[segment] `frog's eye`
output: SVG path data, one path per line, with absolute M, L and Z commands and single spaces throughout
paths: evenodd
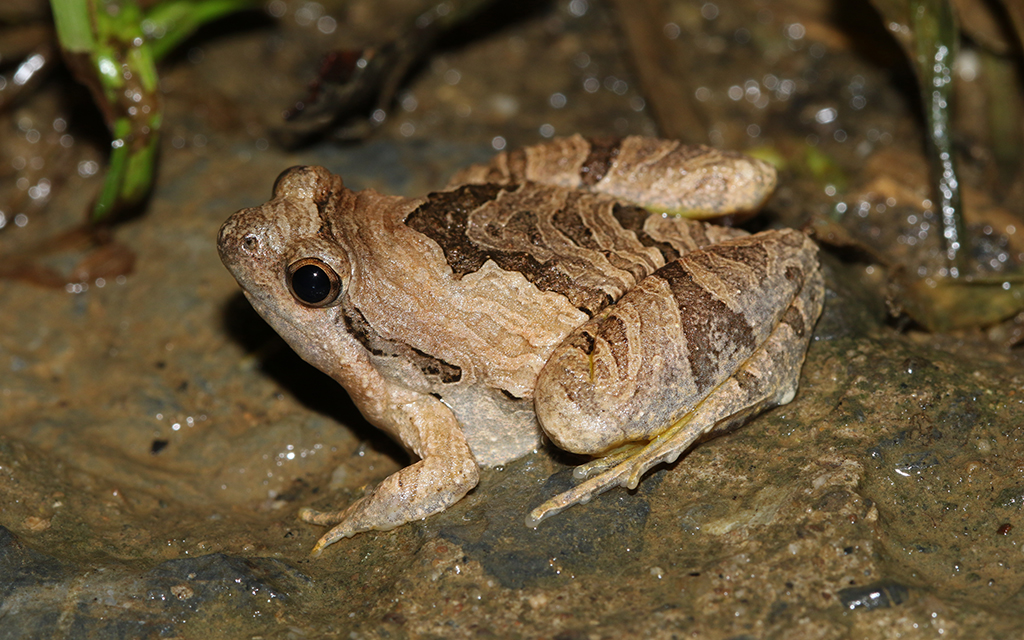
M 304 305 L 312 307 L 324 307 L 335 301 L 341 292 L 342 286 L 341 280 L 337 273 L 327 264 L 317 258 L 303 258 L 289 265 L 287 269 L 287 281 L 293 295 Z

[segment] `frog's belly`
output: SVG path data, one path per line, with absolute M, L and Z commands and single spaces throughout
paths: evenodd
M 537 449 L 541 441 L 541 432 L 536 417 L 532 399 L 513 399 L 496 390 L 486 387 L 474 386 L 470 387 L 446 389 L 441 400 L 452 410 L 459 422 L 474 456 L 481 466 L 495 466 L 507 463 Z

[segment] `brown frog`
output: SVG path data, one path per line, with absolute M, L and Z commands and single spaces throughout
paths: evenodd
M 528 514 L 529 525 L 618 484 L 632 488 L 652 465 L 674 460 L 704 434 L 733 428 L 763 410 L 792 401 L 811 332 L 822 308 L 823 286 L 815 244 L 798 230 L 780 229 L 756 234 L 686 218 L 743 217 L 757 210 L 775 187 L 775 172 L 769 164 L 734 153 L 644 137 L 591 141 L 576 136 L 498 155 L 489 165 L 472 167 L 456 176 L 445 190 L 413 199 L 345 189 L 341 179 L 320 167 L 293 167 L 280 175 L 269 203 L 237 212 L 221 227 L 219 253 L 254 307 L 302 357 L 341 383 L 367 419 L 403 445 L 419 460 L 385 479 L 372 492 L 337 513 L 304 509 L 299 516 L 315 524 L 336 524 L 316 545 L 314 554 L 341 538 L 372 529 L 385 530 L 445 510 L 477 484 L 479 466 L 500 465 L 538 448 L 543 432 L 557 446 L 595 459 L 577 470 L 577 478 L 597 474 Z

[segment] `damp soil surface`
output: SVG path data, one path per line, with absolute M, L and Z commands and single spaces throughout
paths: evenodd
M 161 69 L 167 113 L 157 185 L 144 211 L 112 232 L 135 257 L 133 270 L 53 289 L 19 279 L 0 279 L 0 638 L 692 638 L 1007 638 L 1024 636 L 1024 356 L 978 332 L 929 334 L 886 314 L 883 267 L 867 253 L 823 251 L 827 296 L 794 400 L 648 474 L 635 492 L 617 488 L 529 529 L 525 513 L 573 483 L 571 460 L 549 447 L 482 475 L 479 486 L 447 512 L 385 532 L 364 533 L 307 557 L 323 529 L 298 520 L 298 509 L 341 507 L 408 462 L 402 450 L 362 421 L 341 388 L 294 355 L 251 309 L 216 255 L 216 230 L 233 211 L 265 202 L 278 173 L 292 164 L 320 164 L 343 176 L 347 185 L 412 196 L 440 187 L 455 169 L 507 148 L 577 131 L 590 135 L 657 134 L 612 7 L 600 1 L 547 3 L 452 38 L 412 73 L 389 113 L 366 140 L 284 150 L 273 137 L 281 112 L 302 94 L 323 52 L 395 35 L 389 15 L 415 16 L 427 3 L 272 3 L 277 19 L 257 13 L 205 29 Z M 878 191 L 856 190 L 894 167 L 891 158 L 921 164 L 920 120 L 897 63 L 898 50 L 879 29 L 846 31 L 820 2 L 667 3 L 666 42 L 689 38 L 700 63 L 687 82 L 709 116 L 694 141 L 747 149 L 812 149 L 829 159 L 831 175 L 783 168 L 779 192 L 753 226 L 802 225 L 815 215 L 869 205 L 865 236 L 898 236 L 908 225 L 879 216 Z M 0 252 L 19 255 L 78 224 L 101 183 L 104 136 L 94 117 L 66 115 L 68 78 L 57 77 L 4 119 L 6 176 L 26 191 L 47 175 L 53 191 L 16 224 L 12 208 L 0 233 Z M 70 124 L 75 143 L 68 148 L 50 133 L 58 117 Z M 80 255 L 62 250 L 45 259 L 69 274 Z

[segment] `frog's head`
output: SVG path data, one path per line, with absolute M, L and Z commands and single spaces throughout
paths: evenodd
M 351 258 L 332 223 L 354 206 L 356 195 L 344 187 L 342 179 L 320 166 L 298 166 L 284 171 L 275 182 L 273 199 L 263 205 L 235 212 L 221 227 L 217 247 L 222 261 L 238 282 L 254 308 L 304 358 L 316 365 L 336 359 L 340 345 L 336 346 L 338 307 L 351 277 Z

